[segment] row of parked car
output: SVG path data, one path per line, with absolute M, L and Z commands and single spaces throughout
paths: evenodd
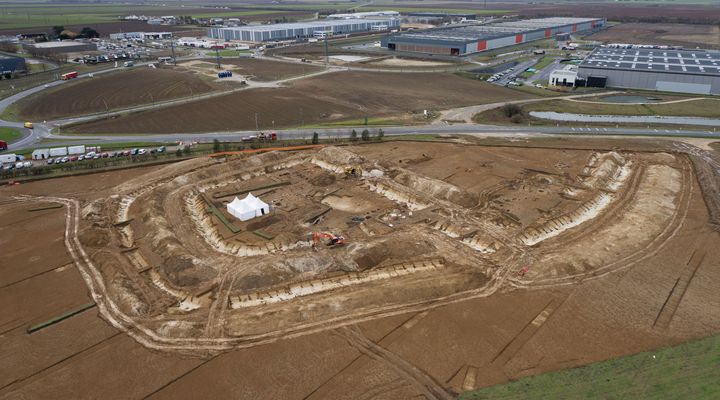
M 11 163 L 3 165 L 2 169 L 8 171 L 6 170 L 18 169 L 29 168 L 33 166 L 33 163 L 30 161 L 19 161 L 15 163 Z
M 159 153 L 164 153 L 166 149 L 164 145 L 159 147 L 150 149 L 140 148 L 136 148 L 129 150 L 97 153 L 99 152 L 89 152 L 84 155 L 77 155 L 52 158 L 47 159 L 47 164 L 59 164 L 80 161 L 106 158 L 123 157 Z

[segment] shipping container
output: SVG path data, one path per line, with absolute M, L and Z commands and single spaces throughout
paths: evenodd
M 86 149 L 84 145 L 79 145 L 77 146 L 68 146 L 68 154 L 74 155 L 79 154 L 84 154 L 86 151 Z
M 50 156 L 54 157 L 61 156 L 65 156 L 68 154 L 67 149 L 66 147 L 60 147 L 56 148 L 50 148 L 49 151 Z

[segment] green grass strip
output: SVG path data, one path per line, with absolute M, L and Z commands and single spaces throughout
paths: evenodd
M 523 378 L 506 384 L 488 387 L 474 392 L 469 392 L 460 396 L 460 400 L 481 399 L 631 399 L 635 400 L 684 399 L 720 399 L 720 334 L 702 339 L 656 350 L 594 363 L 582 367 L 569 369 Z
M 209 207 L 211 212 L 234 234 L 238 233 L 242 230 L 238 228 L 226 218 L 224 214 L 216 207 L 204 193 L 201 193 L 200 195 Z
M 252 232 L 258 236 L 267 240 L 271 240 L 275 237 L 274 236 L 261 230 L 256 230 Z
M 91 302 L 83 305 L 76 309 L 68 312 L 36 325 L 27 328 L 27 333 L 30 334 L 60 322 L 71 317 L 96 306 L 95 302 Z
M 243 194 L 255 191 L 272 188 L 288 185 L 291 183 L 288 181 L 282 181 L 284 182 L 273 183 L 271 184 L 258 186 L 237 191 L 231 191 L 214 193 L 212 197 L 216 199 L 230 196 Z

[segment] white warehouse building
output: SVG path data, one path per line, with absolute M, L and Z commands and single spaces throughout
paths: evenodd
M 368 19 L 353 19 L 347 20 L 341 19 L 339 20 L 324 20 L 309 22 L 286 23 L 267 25 L 253 25 L 234 27 L 210 27 L 208 36 L 215 39 L 222 39 L 227 41 L 234 40 L 250 42 L 260 42 L 318 37 L 316 33 L 321 32 L 328 36 L 368 32 L 383 30 L 397 29 L 400 25 L 400 19 L 384 19 L 380 20 Z

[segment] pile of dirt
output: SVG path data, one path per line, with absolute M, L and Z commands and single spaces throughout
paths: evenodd
M 162 264 L 157 267 L 164 278 L 177 287 L 182 288 L 186 288 L 193 287 L 205 282 L 212 280 L 217 274 L 212 268 L 194 263 L 192 260 L 185 257 L 174 256 L 166 257 Z
M 394 180 L 419 192 L 427 194 L 439 199 L 446 200 L 464 207 L 469 208 L 476 206 L 479 201 L 479 195 L 467 192 L 451 184 L 435 179 L 420 176 L 408 170 L 399 170 Z

